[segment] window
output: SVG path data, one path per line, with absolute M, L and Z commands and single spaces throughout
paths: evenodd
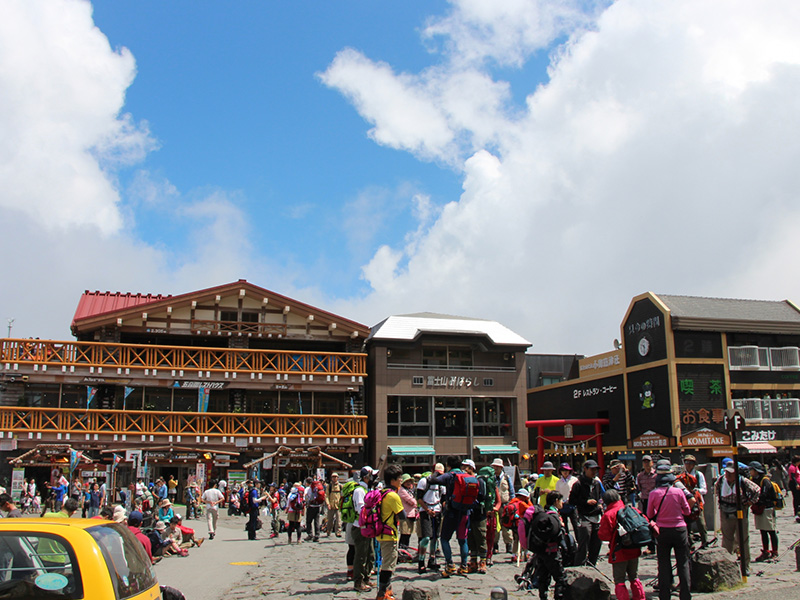
M 241 317 L 241 321 L 247 323 L 258 323 L 259 319 L 259 312 L 242 312 Z
M 483 381 L 483 386 L 486 387 L 492 387 L 494 386 L 494 382 L 493 378 L 484 378 Z
M 423 366 L 432 367 L 447 367 L 447 347 L 423 347 L 422 355 L 423 357 Z
M 115 523 L 88 528 L 86 531 L 97 541 L 107 566 L 117 600 L 123 600 L 140 594 L 158 585 L 151 569 L 150 562 L 141 544 L 127 527 Z
M 474 435 L 478 436 L 499 437 L 505 436 L 510 430 L 510 400 L 498 398 L 473 398 L 473 427 Z
M 560 376 L 542 376 L 541 379 L 542 383 L 540 384 L 543 386 L 559 383 L 564 379 Z
M 68 599 L 78 599 L 84 597 L 79 569 L 73 548 L 66 540 L 53 534 L 41 533 L 4 531 L 0 536 L 0 587 L 4 599 L 51 598 Z M 48 588 L 43 589 L 46 580 Z M 41 582 L 41 586 L 36 585 L 36 581 Z
M 423 385 L 424 383 L 424 377 L 420 376 L 413 376 L 412 381 L 412 385 L 419 386 Z
M 430 437 L 430 414 L 428 397 L 416 397 L 388 396 L 388 412 L 387 419 L 389 436 Z
M 448 348 L 448 359 L 450 367 L 472 367 L 473 363 L 472 358 L 472 350 L 468 347 L 451 347 Z

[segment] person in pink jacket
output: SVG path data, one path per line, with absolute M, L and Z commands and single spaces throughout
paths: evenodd
M 617 490 L 609 489 L 603 493 L 603 503 L 607 508 L 601 520 L 598 535 L 601 540 L 609 542 L 609 562 L 612 566 L 613 577 L 615 585 L 615 593 L 617 600 L 645 600 L 644 586 L 638 576 L 638 565 L 641 548 L 625 548 L 618 544 L 617 524 L 616 519 L 618 511 L 625 506 Z M 629 595 L 626 585 L 626 579 L 631 585 L 631 594 Z
M 691 510 L 684 492 L 673 486 L 676 479 L 669 464 L 664 467 L 659 466 L 655 489 L 650 493 L 647 510 L 647 517 L 658 525 L 660 531 L 657 542 L 659 600 L 670 600 L 672 580 L 671 552 L 675 551 L 679 581 L 680 600 L 691 600 L 690 550 L 685 517 L 691 514 Z

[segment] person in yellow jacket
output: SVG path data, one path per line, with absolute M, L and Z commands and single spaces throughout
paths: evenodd
M 546 460 L 541 467 L 542 474 L 536 481 L 534 488 L 534 496 L 538 498 L 538 502 L 542 508 L 546 508 L 546 497 L 548 492 L 552 491 L 556 491 L 556 486 L 558 482 L 558 477 L 554 475 L 555 468 L 552 462 Z

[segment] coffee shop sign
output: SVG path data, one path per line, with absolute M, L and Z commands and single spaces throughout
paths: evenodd
M 462 388 L 479 387 L 479 377 L 449 376 L 431 376 L 427 376 L 426 387 Z

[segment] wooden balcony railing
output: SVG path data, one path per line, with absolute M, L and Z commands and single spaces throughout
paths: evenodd
M 159 369 L 218 372 L 321 375 L 342 376 L 366 376 L 366 354 L 356 353 L 336 353 L 192 347 L 42 340 L 4 339 L 0 341 L 0 363 L 23 365 L 46 365 L 50 367 L 91 367 L 133 369 Z
M 132 435 L 239 436 L 256 436 L 290 438 L 310 437 L 365 438 L 367 434 L 367 417 L 344 415 L 301 415 L 221 413 L 191 413 L 144 411 L 94 410 L 24 407 L 0 407 L 0 431 L 21 433 L 119 434 Z

